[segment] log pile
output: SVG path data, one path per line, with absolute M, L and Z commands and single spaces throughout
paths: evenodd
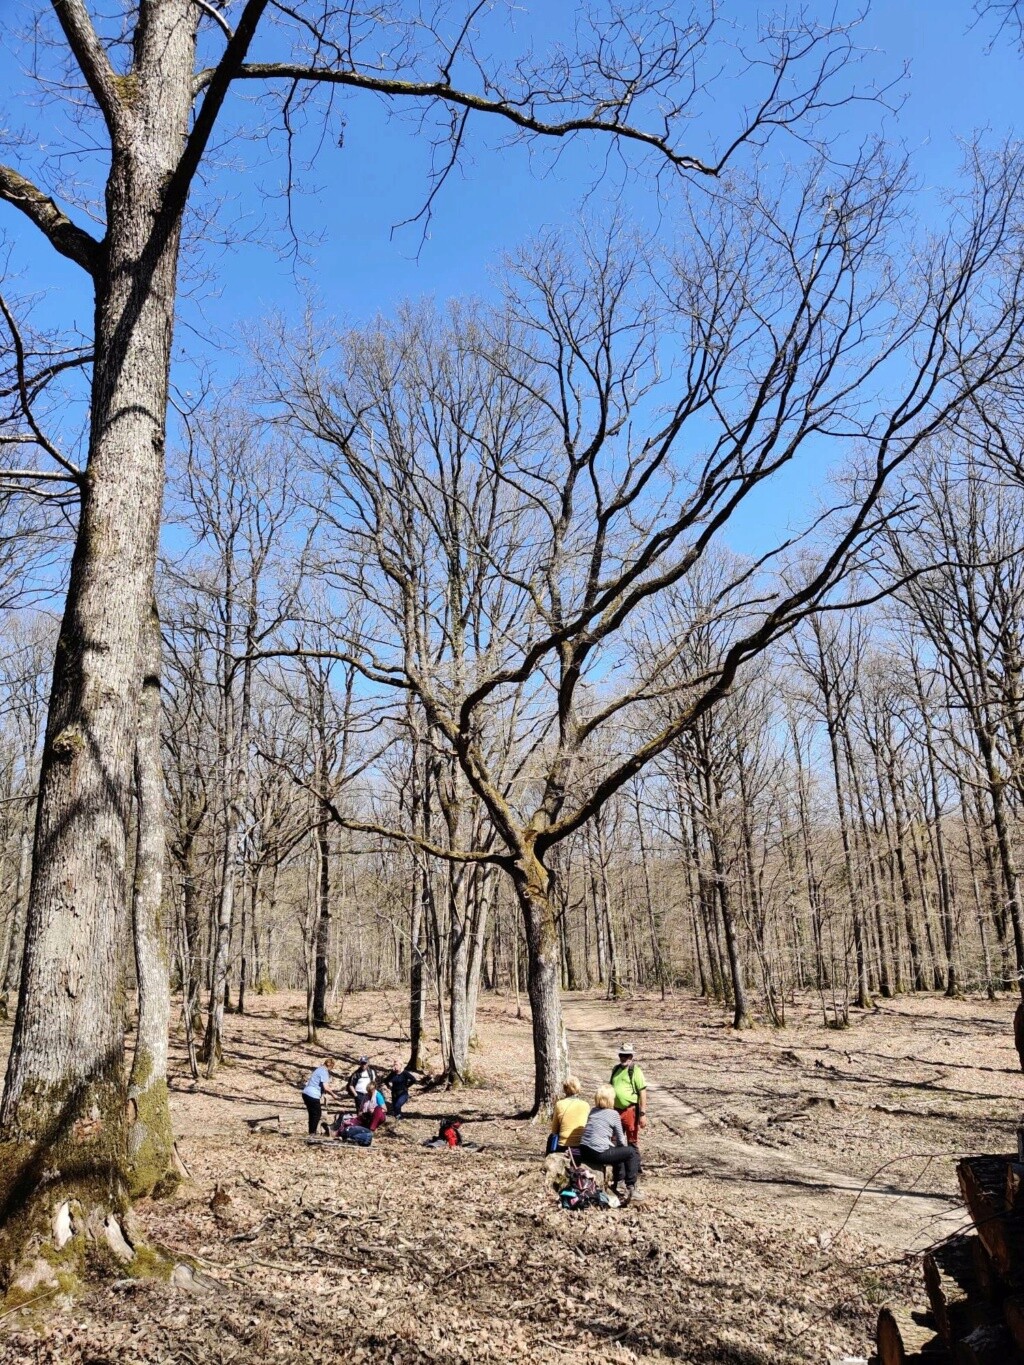
M 1024 1365 L 1024 1167 L 1015 1156 L 975 1156 L 958 1163 L 958 1183 L 975 1230 L 943 1241 L 924 1256 L 923 1268 L 929 1311 L 909 1313 L 883 1307 L 879 1317 L 876 1340 L 878 1365 Z

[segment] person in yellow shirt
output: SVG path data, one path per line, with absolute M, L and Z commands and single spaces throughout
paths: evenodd
M 568 1076 L 563 1087 L 565 1097 L 557 1101 L 554 1107 L 547 1149 L 549 1153 L 564 1151 L 568 1148 L 578 1146 L 590 1113 L 590 1107 L 586 1100 L 580 1099 L 581 1082 L 574 1076 Z

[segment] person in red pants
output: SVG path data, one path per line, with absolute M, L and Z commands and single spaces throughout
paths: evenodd
M 369 1093 L 360 1114 L 360 1122 L 372 1132 L 376 1132 L 377 1128 L 385 1121 L 387 1114 L 385 1097 L 381 1091 L 375 1087 Z
M 639 1150 L 639 1135 L 646 1122 L 646 1083 L 643 1072 L 636 1063 L 633 1044 L 624 1042 L 620 1046 L 618 1063 L 612 1070 L 610 1082 L 615 1094 L 615 1108 L 619 1115 L 627 1143 Z

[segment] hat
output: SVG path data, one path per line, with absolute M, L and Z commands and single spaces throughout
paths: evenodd
M 360 1056 L 358 1060 L 359 1064 L 362 1065 L 369 1063 L 369 1058 L 366 1056 Z
M 619 1045 L 618 1054 L 620 1056 L 629 1056 L 634 1055 L 634 1049 L 631 1043 L 624 1042 Z

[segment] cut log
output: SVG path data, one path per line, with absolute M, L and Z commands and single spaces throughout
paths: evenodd
M 1006 1327 L 999 1325 L 976 1327 L 965 1339 L 958 1343 L 955 1353 L 956 1365 L 1017 1365 L 1021 1358 Z
M 908 1365 L 919 1360 L 934 1365 L 940 1365 L 950 1359 L 941 1342 L 930 1327 L 921 1326 L 909 1311 L 897 1308 L 883 1307 L 879 1314 L 876 1332 L 876 1346 L 878 1365 Z
M 1007 1167 L 1016 1156 L 982 1156 L 969 1158 L 958 1163 L 957 1174 L 964 1199 L 977 1231 L 999 1276 L 1008 1284 L 1016 1284 L 1019 1272 L 1024 1270 L 1024 1258 L 1021 1254 L 1024 1219 L 1019 1215 L 1007 1215 L 1006 1206 Z
M 256 1132 L 261 1131 L 266 1127 L 273 1125 L 277 1130 L 280 1130 L 281 1115 L 277 1114 L 273 1114 L 245 1120 L 251 1132 Z
M 929 1302 L 940 1337 L 950 1347 L 978 1324 L 976 1316 L 985 1299 L 979 1288 L 971 1246 L 978 1238 L 962 1234 L 925 1254 L 923 1261 L 924 1281 Z

